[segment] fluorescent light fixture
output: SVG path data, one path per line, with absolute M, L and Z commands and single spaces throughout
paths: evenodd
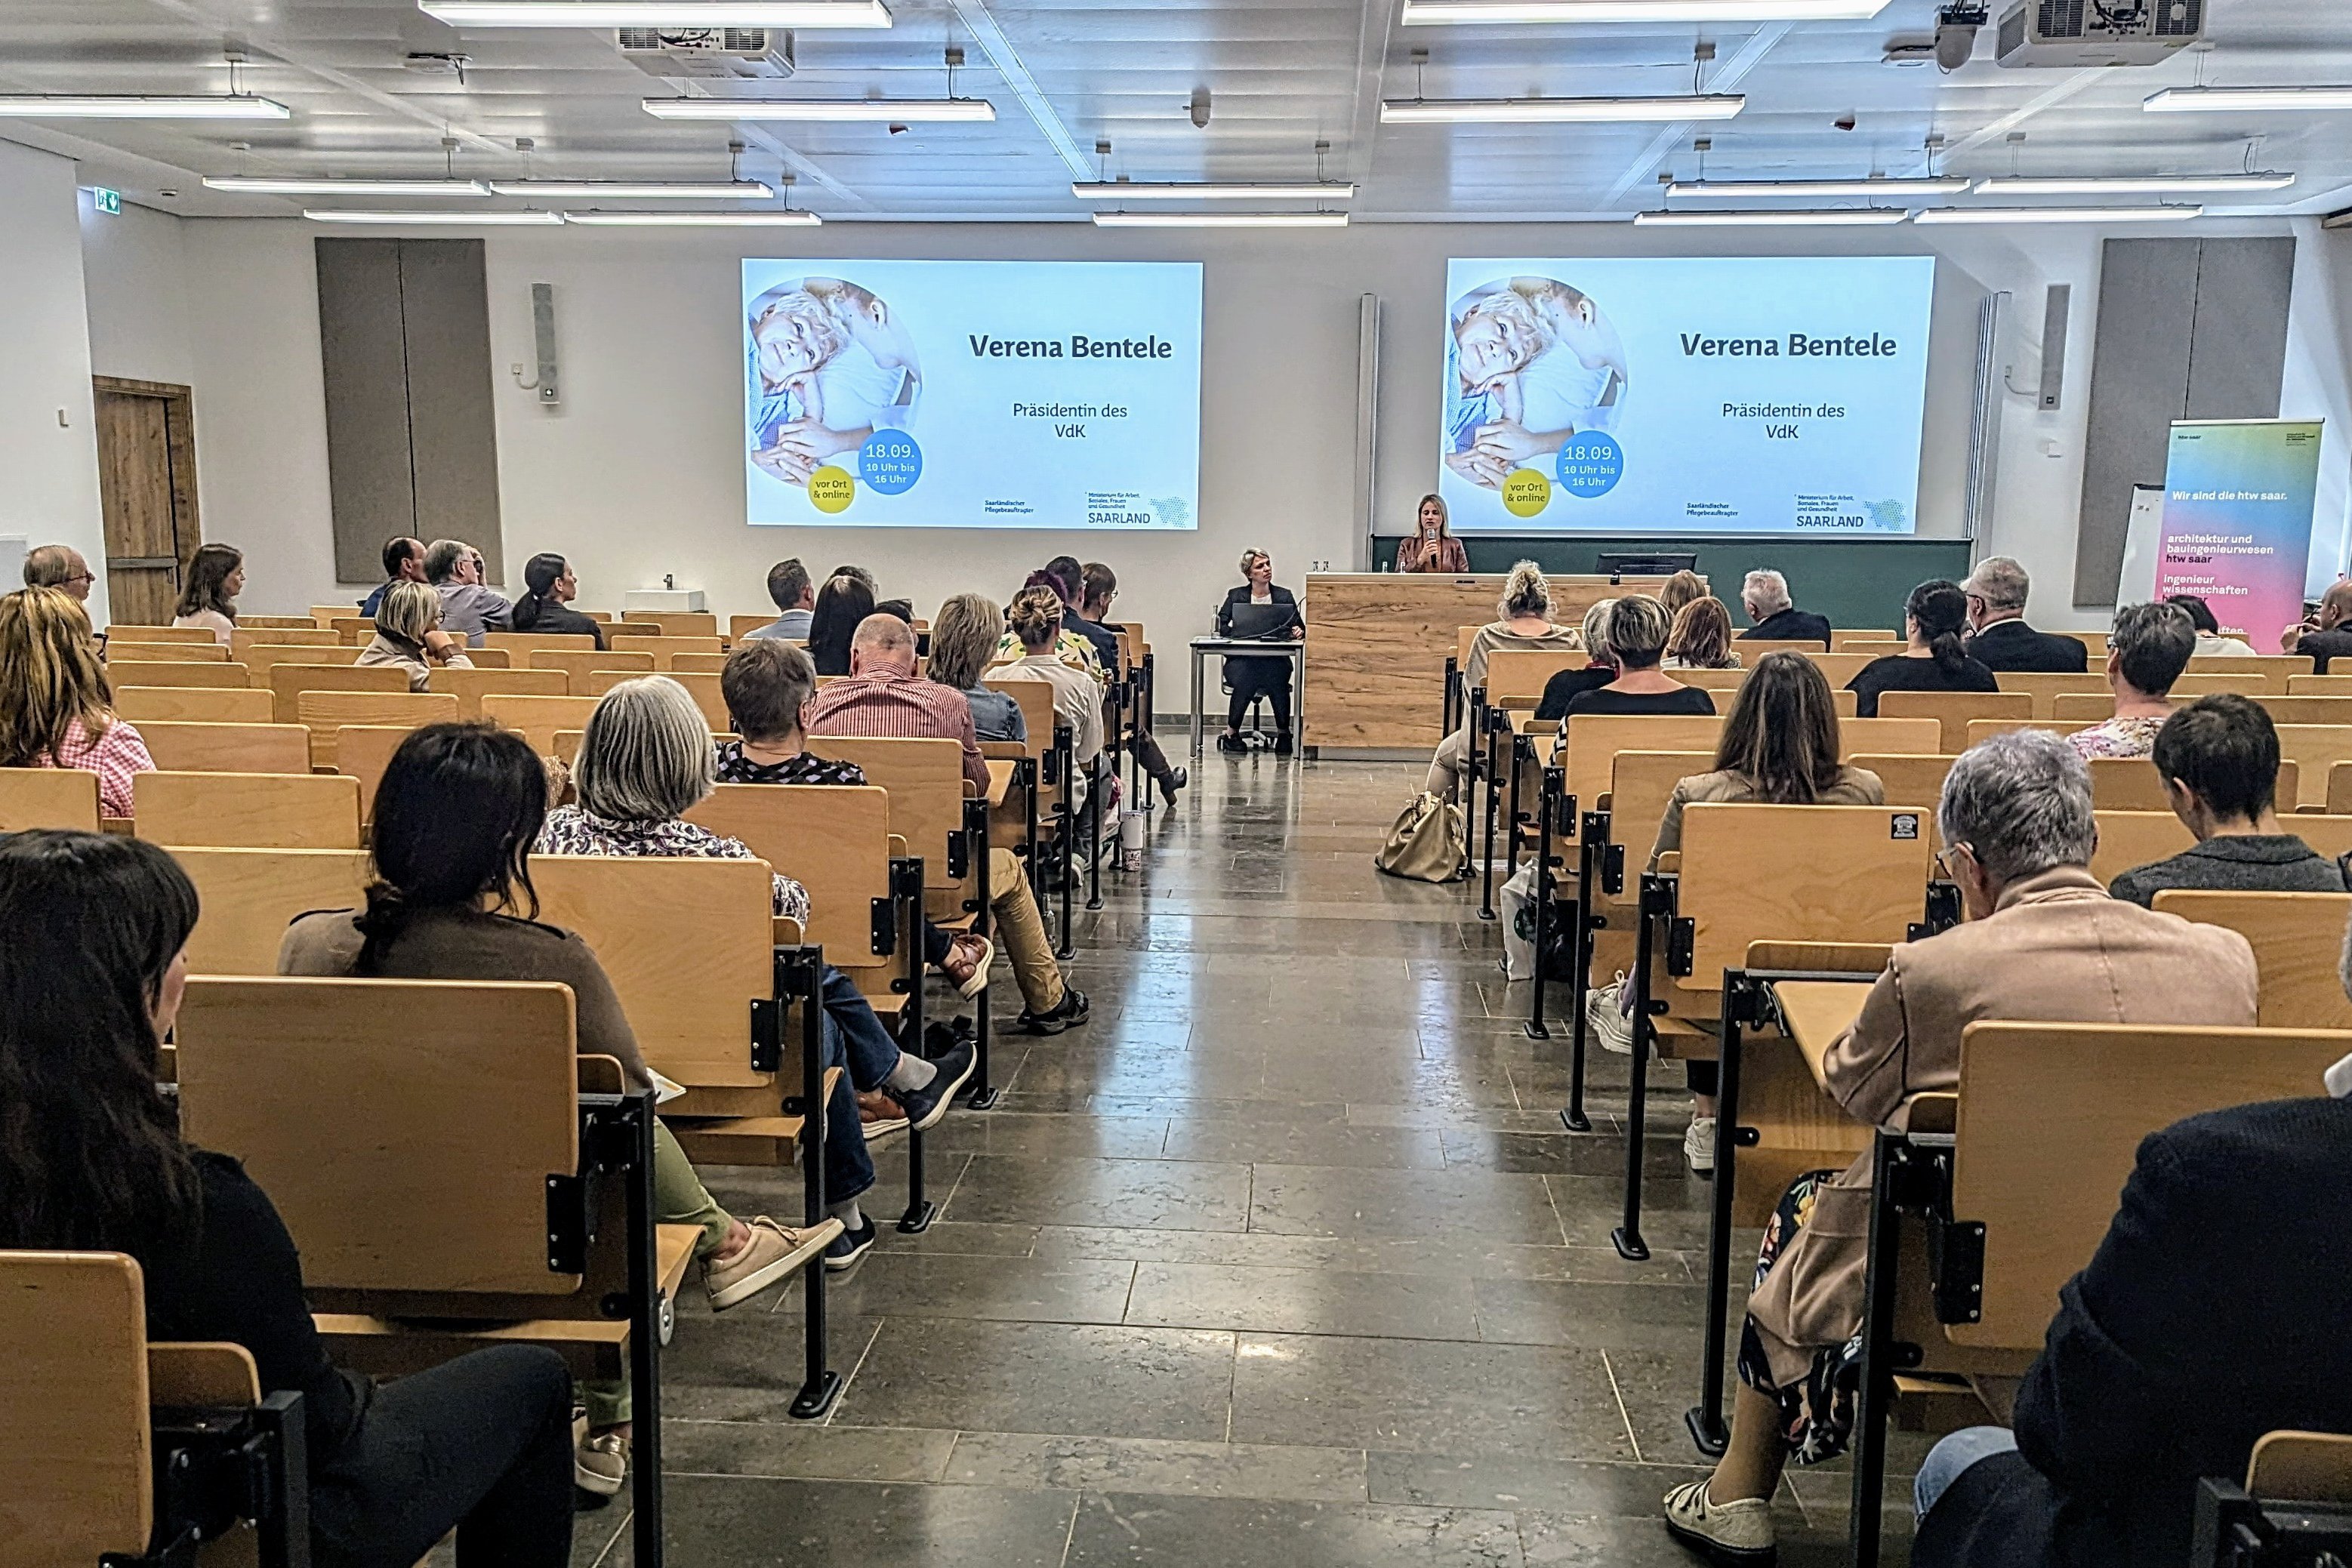
M 1096 212 L 1092 220 L 1097 226 L 1168 228 L 1334 228 L 1347 226 L 1349 215 L 1344 213 L 1297 212 L 1281 213 L 1188 212 Z
M 30 118 L 288 120 L 291 112 L 285 105 L 268 99 L 247 95 L 191 96 L 0 94 L 0 117 Z
M 1244 183 L 1108 182 L 1072 183 L 1072 195 L 1086 200 L 1284 200 L 1303 201 L 1351 199 L 1357 187 L 1349 183 Z
M 1537 98 L 1500 99 L 1421 99 L 1388 100 L 1381 104 L 1381 120 L 1387 124 L 1444 123 L 1664 122 L 1727 120 L 1739 113 L 1745 103 L 1744 94 L 1658 97 Z
M 996 116 L 991 101 L 972 99 L 778 99 L 682 98 L 642 100 L 645 111 L 661 119 L 685 120 L 903 123 L 945 121 L 992 121 Z
M 1405 26 L 1635 22 L 1738 22 L 1867 20 L 1876 16 L 1891 0 L 1406 0 L 1401 19 Z
M 566 224 L 593 226 L 666 227 L 777 226 L 818 226 L 823 221 L 817 214 L 803 210 L 762 213 L 740 212 L 685 213 L 672 212 L 568 212 L 563 214 Z
M 1796 198 L 1826 199 L 1856 198 L 1893 198 L 1955 194 L 1966 191 L 1971 183 L 1967 177 L 1894 178 L 1840 180 L 1737 181 L 1676 181 L 1665 189 L 1668 196 L 1718 199 Z
M 2352 109 L 2352 86 L 2273 86 L 2236 88 L 2171 88 L 2144 99 L 2143 110 L 2149 112 L 2239 111 L 2252 110 L 2318 110 Z
M 202 182 L 208 189 L 242 193 L 292 195 L 439 196 L 487 196 L 491 193 L 489 186 L 479 181 L 465 179 L 343 179 L 262 176 L 207 176 Z
M 2057 195 L 2137 194 L 2278 190 L 2294 184 L 2294 173 L 2254 172 L 2235 174 L 2092 177 L 1993 177 L 1978 181 L 1975 189 L 1984 193 Z
M 772 187 L 757 181 L 719 182 L 652 182 L 542 180 L 493 181 L 489 184 L 498 194 L 569 199 L 656 200 L 661 199 L 771 199 L 776 194 Z
M 1928 209 L 1916 214 L 1916 221 L 1924 225 L 1970 225 L 2056 223 L 2125 223 L 2181 221 L 2200 217 L 2203 212 L 2201 205 L 2185 204 L 2132 207 L 1984 207 Z
M 1636 226 L 1687 227 L 1737 226 L 1879 226 L 1902 224 L 1911 215 L 1903 208 L 1843 208 L 1823 209 L 1639 212 L 1633 218 Z
M 548 211 L 465 212 L 443 209 L 407 211 L 342 209 L 305 209 L 304 218 L 320 222 L 372 225 L 442 225 L 509 226 L 561 225 L 564 220 L 562 214 Z
M 888 28 L 893 21 L 882 0 L 420 0 L 419 9 L 447 24 L 514 27 L 647 27 L 763 26 L 794 28 Z

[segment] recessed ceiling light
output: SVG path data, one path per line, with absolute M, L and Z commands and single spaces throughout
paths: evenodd
M 0 116 L 18 118 L 288 120 L 291 112 L 285 105 L 268 99 L 246 95 L 191 96 L 121 95 L 0 94 Z
M 1864 20 L 1875 16 L 1891 0 L 1406 0 L 1401 19 L 1405 26 L 1501 24 L 1599 23 L 1658 21 L 1704 22 Z
M 498 194 L 573 199 L 772 199 L 774 189 L 762 182 L 651 182 L 541 180 L 493 181 L 489 184 Z
M 2151 112 L 2237 111 L 2247 110 L 2310 110 L 2352 109 L 2352 86 L 2273 86 L 2234 88 L 2179 88 L 2165 89 L 2144 100 L 2143 110 Z
M 569 212 L 563 214 L 567 224 L 594 226 L 660 227 L 665 226 L 818 226 L 823 221 L 817 214 L 804 210 L 766 213 L 733 212 L 695 213 L 656 212 Z
M 1692 227 L 1734 226 L 1879 226 L 1899 225 L 1911 215 L 1903 208 L 1844 208 L 1834 209 L 1639 212 L 1633 218 L 1636 226 Z
M 2267 191 L 2286 188 L 2296 181 L 2293 173 L 2256 172 L 2237 174 L 2090 177 L 1991 177 L 1976 182 L 1976 191 L 1988 193 L 2062 195 L 2162 193 L 2179 192 Z
M 1822 199 L 1885 197 L 1889 199 L 1957 193 L 1968 190 L 1971 181 L 1965 177 L 1944 177 L 1764 181 L 1676 181 L 1665 188 L 1669 196 L 1725 199 L 1795 197 Z
M 893 21 L 882 0 L 419 0 L 419 9 L 446 23 L 483 26 L 593 28 L 635 26 L 688 28 L 732 26 L 813 28 L 888 28 Z
M 1986 207 L 1927 209 L 1916 214 L 1916 220 L 1922 225 L 2041 223 L 2125 223 L 2181 221 L 2201 216 L 2204 208 L 2194 204 L 2133 207 Z
M 1349 200 L 1357 189 L 1352 183 L 1240 183 L 1107 182 L 1072 183 L 1072 195 L 1087 200 Z
M 1307 228 L 1332 228 L 1347 226 L 1349 215 L 1344 213 L 1297 212 L 1288 213 L 1182 212 L 1096 212 L 1092 220 L 1097 226 L 1171 228 L 1182 227 L 1226 228 L 1261 227 Z
M 1389 123 L 1486 123 L 1642 122 L 1727 120 L 1739 113 L 1745 103 L 1744 95 L 1716 94 L 1663 97 L 1538 98 L 1497 99 L 1410 99 L 1383 101 L 1381 120 Z
M 508 226 L 560 225 L 564 221 L 562 213 L 545 211 L 469 212 L 445 210 L 391 211 L 348 209 L 305 209 L 304 218 L 319 222 L 368 225 L 451 225 Z
M 374 196 L 488 196 L 491 189 L 484 182 L 463 179 L 349 179 L 260 176 L 206 176 L 202 182 L 206 188 L 231 193 L 294 195 L 347 194 Z
M 682 98 L 642 100 L 645 111 L 661 119 L 688 120 L 907 123 L 941 121 L 992 121 L 995 118 L 992 104 L 986 99 L 763 99 Z

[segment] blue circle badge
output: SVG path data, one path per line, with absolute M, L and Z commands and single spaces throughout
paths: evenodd
M 878 496 L 901 495 L 912 487 L 920 476 L 923 459 L 919 447 L 910 435 L 895 429 L 876 430 L 861 445 L 858 459 L 860 478 Z
M 1607 433 L 1595 430 L 1574 434 L 1559 449 L 1557 460 L 1557 476 L 1561 488 L 1570 495 L 1580 498 L 1594 498 L 1606 494 L 1615 486 L 1622 474 L 1622 452 L 1617 442 Z

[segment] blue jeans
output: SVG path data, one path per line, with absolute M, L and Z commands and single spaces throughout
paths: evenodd
M 1950 1434 L 1938 1442 L 1925 1459 L 1915 1479 L 1915 1517 L 1923 1521 L 1942 1496 L 1962 1473 L 1981 1460 L 2016 1450 L 2017 1445 L 2012 1430 L 2007 1427 L 1985 1426 L 1968 1428 Z
M 855 1101 L 855 1091 L 877 1088 L 898 1063 L 900 1050 L 853 982 L 836 968 L 827 965 L 823 991 L 825 1017 L 823 1067 L 844 1067 L 845 1071 L 827 1098 L 824 1143 L 826 1194 L 829 1204 L 839 1204 L 864 1194 L 877 1180 Z

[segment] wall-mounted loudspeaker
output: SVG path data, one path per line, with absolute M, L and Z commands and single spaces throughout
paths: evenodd
M 542 282 L 531 284 L 532 318 L 537 363 L 536 389 L 539 401 L 542 406 L 554 406 L 560 402 L 558 389 L 558 370 L 552 285 Z
M 2053 412 L 2060 408 L 2071 298 L 2071 285 L 2056 284 L 2047 287 L 2042 341 L 2041 371 L 2037 405 L 2042 412 Z

